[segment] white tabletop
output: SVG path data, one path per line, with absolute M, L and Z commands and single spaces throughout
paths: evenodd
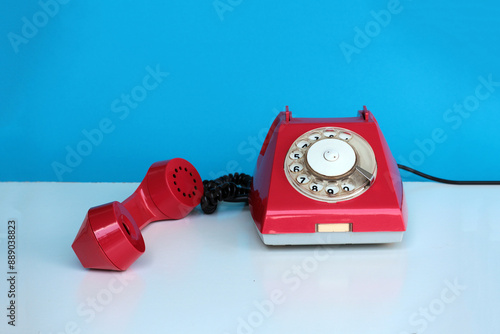
M 452 186 L 433 183 L 404 183 L 409 213 L 409 224 L 402 243 L 387 245 L 312 246 L 278 247 L 265 246 L 259 238 L 247 208 L 240 204 L 223 204 L 215 215 L 205 216 L 198 208 L 184 220 L 152 223 L 142 231 L 147 251 L 124 273 L 83 269 L 70 246 L 89 207 L 116 200 L 123 201 L 136 187 L 137 183 L 0 183 L 0 323 L 1 333 L 215 333 L 456 333 L 493 333 L 499 330 L 500 286 L 500 186 Z M 16 298 L 16 328 L 8 325 L 8 313 L 7 223 L 12 217 L 17 221 Z

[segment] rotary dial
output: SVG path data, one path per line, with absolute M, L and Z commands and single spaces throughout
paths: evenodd
M 357 197 L 368 189 L 375 179 L 377 168 L 374 152 L 368 142 L 359 135 L 349 130 L 336 127 L 324 127 L 309 131 L 297 138 L 291 146 L 286 156 L 284 166 L 286 176 L 291 185 L 305 196 L 318 200 L 328 202 L 337 202 L 351 199 Z

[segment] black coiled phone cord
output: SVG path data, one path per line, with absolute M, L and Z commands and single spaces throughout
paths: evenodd
M 205 214 L 210 214 L 216 211 L 218 202 L 222 201 L 231 202 L 248 202 L 248 198 L 252 181 L 252 176 L 242 173 L 237 173 L 233 174 L 225 175 L 213 180 L 203 180 L 204 194 L 201 199 L 201 208 Z

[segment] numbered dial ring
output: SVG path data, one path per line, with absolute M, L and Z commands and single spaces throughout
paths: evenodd
M 307 197 L 326 202 L 337 202 L 351 199 L 358 196 L 368 189 L 375 179 L 377 168 L 374 152 L 368 142 L 359 135 L 349 130 L 335 127 L 325 127 L 311 130 L 297 138 L 291 146 L 286 156 L 284 169 L 288 180 L 294 188 Z

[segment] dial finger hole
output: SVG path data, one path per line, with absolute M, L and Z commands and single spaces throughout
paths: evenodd
M 319 183 L 314 183 L 316 182 L 312 183 L 311 182 L 310 187 L 311 191 L 318 192 L 322 190 L 323 189 L 323 185 Z
M 298 163 L 293 163 L 295 164 L 290 165 L 290 171 L 296 173 L 294 172 L 299 172 L 303 170 L 303 165 Z
M 305 141 L 306 140 L 302 140 L 297 143 L 297 147 L 302 148 L 300 149 L 307 148 L 309 146 L 309 142 Z
M 347 141 L 352 138 L 352 135 L 351 134 L 346 132 L 341 132 L 343 133 L 340 133 L 338 137 L 343 140 Z
M 310 179 L 307 175 L 303 174 L 302 174 L 297 177 L 297 181 L 302 184 L 307 184 L 310 180 Z
M 342 185 L 342 190 L 348 192 L 354 190 L 355 186 L 351 182 L 347 182 Z
M 315 141 L 320 139 L 321 137 L 322 136 L 318 133 L 314 133 L 308 137 L 310 140 Z
M 332 130 L 328 130 L 324 132 L 323 131 L 323 135 L 328 138 L 332 138 L 335 137 L 336 133 L 336 132 Z
M 303 154 L 302 152 L 298 151 L 293 151 L 290 155 L 289 157 L 292 159 L 296 160 L 302 158 Z
M 326 187 L 325 190 L 328 195 L 334 195 L 338 193 L 340 189 L 339 188 L 338 186 L 334 185 L 330 185 Z

